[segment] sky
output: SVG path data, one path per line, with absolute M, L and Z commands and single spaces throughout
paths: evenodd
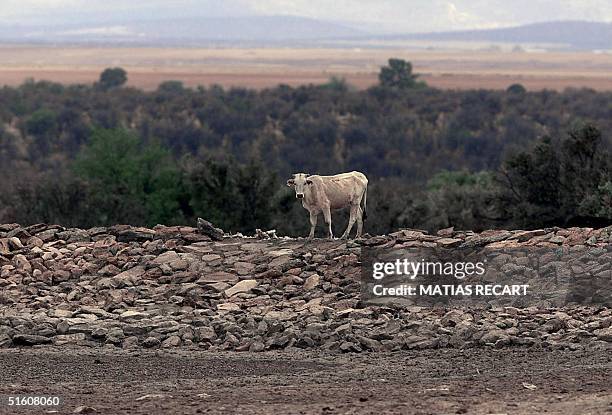
M 118 20 L 153 19 L 168 17 L 278 15 L 293 15 L 339 22 L 375 33 L 405 33 L 504 27 L 542 21 L 575 20 L 612 21 L 612 0 L 130 0 L 0 0 L 0 23 L 29 24 L 101 23 Z

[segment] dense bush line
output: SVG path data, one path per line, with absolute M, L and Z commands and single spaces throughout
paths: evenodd
M 0 222 L 53 222 L 83 227 L 113 223 L 152 224 L 194 223 L 195 216 L 206 217 L 227 230 L 251 233 L 257 228 L 276 228 L 282 233 L 307 232 L 307 217 L 283 182 L 293 172 L 327 174 L 360 169 L 370 177 L 368 233 L 385 233 L 402 226 L 435 229 L 450 226 L 459 228 L 532 227 L 576 222 L 609 223 L 612 218 L 612 166 L 608 133 L 612 128 L 612 93 L 581 90 L 527 92 L 517 84 L 506 91 L 445 91 L 429 88 L 411 76 L 395 78 L 387 71 L 379 86 L 359 92 L 337 78 L 322 86 L 278 87 L 259 91 L 240 88 L 225 89 L 218 87 L 187 89 L 178 81 L 163 82 L 154 93 L 121 86 L 126 74 L 114 69 L 93 86 L 29 81 L 17 88 L 0 88 Z M 410 66 L 396 64 L 400 70 L 411 70 Z

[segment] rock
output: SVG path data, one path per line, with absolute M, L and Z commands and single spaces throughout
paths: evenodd
M 448 237 L 452 236 L 454 231 L 454 227 L 451 227 L 447 228 L 441 229 L 436 232 L 437 235 L 443 237 Z
M 296 317 L 296 313 L 293 312 L 288 310 L 286 311 L 278 311 L 272 310 L 274 311 L 270 311 L 264 315 L 264 320 L 268 321 L 272 321 L 276 320 L 283 321 L 290 320 Z
M 11 249 L 7 238 L 0 238 L 0 254 L 2 255 L 6 255 L 11 253 Z
M 127 349 L 135 349 L 139 347 L 139 338 L 136 336 L 128 336 L 123 340 L 122 344 L 122 348 Z
M 73 344 L 77 344 L 86 340 L 86 335 L 83 333 L 76 333 L 72 334 L 57 335 L 52 338 L 53 343 L 56 345 Z
M 32 267 L 30 263 L 24 255 L 20 254 L 16 255 L 15 255 L 13 260 L 15 264 L 17 270 L 20 270 L 29 273 L 32 271 Z
M 107 329 L 103 327 L 97 327 L 92 329 L 91 334 L 92 338 L 99 339 L 106 338 L 107 332 L 108 334 L 108 329 Z
M 597 336 L 598 340 L 600 340 L 608 342 L 612 342 L 612 327 L 606 327 L 608 328 L 601 329 L 596 331 L 595 333 Z
M 173 397 L 169 395 L 159 394 L 147 394 L 135 399 L 137 401 L 149 400 L 156 399 L 172 398 Z
M 86 406 L 82 405 L 75 408 L 72 412 L 72 413 L 81 414 L 87 414 L 96 413 L 97 411 L 94 407 Z
M 181 259 L 176 251 L 166 251 L 155 258 L 152 262 L 154 264 L 159 265 L 169 263 L 173 261 L 177 261 Z
M 56 239 L 56 235 L 58 231 L 58 229 L 49 229 L 35 234 L 35 236 L 41 240 L 45 243 Z
M 35 236 L 31 236 L 26 242 L 27 246 L 32 248 L 37 247 L 39 248 L 43 246 L 44 242 L 39 238 Z
M 31 346 L 35 345 L 48 344 L 52 342 L 50 338 L 42 336 L 37 335 L 23 334 L 16 334 L 12 340 L 14 345 L 23 346 Z
M 345 341 L 341 343 L 339 347 L 340 351 L 347 353 L 348 352 L 362 352 L 363 350 L 359 344 L 357 343 Z
M 289 263 L 292 259 L 290 255 L 283 255 L 275 258 L 268 264 L 269 268 L 276 268 L 283 269 L 284 266 Z
M 174 260 L 169 262 L 168 264 L 172 269 L 174 271 L 183 271 L 189 268 L 189 262 L 183 259 L 177 259 L 179 260 Z
M 201 258 L 203 261 L 208 262 L 216 261 L 222 259 L 222 256 L 221 256 L 217 254 L 206 254 L 201 257 Z
M 520 231 L 514 234 L 510 239 L 516 239 L 520 242 L 526 241 L 534 237 L 543 235 L 546 233 L 544 230 L 538 229 L 540 230 L 524 231 Z
M 52 278 L 53 284 L 58 284 L 62 282 L 66 282 L 70 280 L 71 276 L 72 276 L 70 272 L 66 270 L 55 270 L 57 271 L 53 272 Z
M 141 319 L 149 317 L 149 314 L 132 310 L 128 310 L 120 314 L 120 318 L 124 320 L 141 320 Z
M 217 337 L 215 330 L 211 327 L 198 327 L 195 333 L 196 338 L 202 341 L 210 342 L 214 341 Z
M 259 341 L 254 341 L 249 347 L 249 351 L 252 352 L 261 352 L 265 350 L 265 346 L 263 342 Z
M 458 246 L 462 244 L 462 240 L 461 239 L 449 238 L 440 238 L 435 242 L 439 245 L 445 248 L 453 248 Z
M 473 320 L 473 317 L 469 314 L 460 310 L 451 310 L 444 315 L 440 320 L 440 324 L 445 327 L 451 326 L 452 327 L 457 325 L 463 322 Z
M 109 228 L 109 233 L 113 234 L 118 242 L 141 242 L 153 240 L 156 233 L 154 230 L 146 228 L 140 227 L 135 228 L 125 227 L 120 225 Z
M 459 249 L 480 247 L 505 240 L 512 236 L 512 232 L 504 230 L 493 230 L 491 231 L 485 231 L 480 234 L 469 237 L 458 247 Z
M 20 225 L 16 223 L 10 223 L 8 224 L 0 224 L 0 232 L 7 232 L 20 228 Z
M 120 274 L 121 270 L 119 268 L 112 264 L 108 264 L 102 268 L 97 272 L 98 275 L 105 276 L 114 276 Z
M 49 317 L 64 318 L 69 318 L 73 316 L 73 311 L 62 309 L 52 309 L 47 312 L 47 313 Z
M 220 282 L 231 282 L 239 280 L 237 275 L 222 271 L 221 271 L 211 273 L 202 275 L 196 282 L 198 284 L 204 284 Z
M 129 285 L 133 285 L 143 274 L 144 276 L 145 270 L 143 266 L 137 266 L 122 272 L 114 276 L 114 280 L 119 281 L 118 287 L 123 286 Z
M 64 231 L 61 231 L 56 234 L 56 237 L 69 243 L 79 242 L 84 241 L 90 241 L 90 236 L 87 231 L 74 228 L 71 228 Z
M 181 339 L 180 337 L 176 335 L 172 335 L 166 339 L 161 343 L 161 348 L 166 348 L 177 347 L 181 345 Z
M 217 292 L 223 292 L 229 288 L 231 287 L 231 285 L 224 282 L 216 282 L 218 283 L 213 283 L 207 284 L 204 286 L 210 288 Z
M 209 237 L 213 240 L 219 241 L 223 239 L 224 234 L 223 230 L 215 227 L 209 222 L 201 218 L 197 218 L 197 228 L 200 233 Z
M 125 337 L 125 335 L 122 329 L 118 327 L 114 327 L 110 329 L 109 330 L 106 335 L 106 343 L 116 344 L 120 344 L 123 340 Z
M 14 237 L 18 238 L 22 238 L 26 239 L 30 237 L 31 236 L 27 230 L 19 226 L 17 226 L 17 227 L 11 230 L 6 233 L 6 237 L 10 239 Z
M 380 342 L 376 340 L 372 339 L 362 336 L 357 336 L 357 338 L 360 344 L 365 348 L 372 351 L 377 351 L 381 350 L 382 347 Z
M 222 311 L 238 311 L 240 310 L 240 306 L 238 304 L 232 303 L 222 303 L 217 306 L 217 310 Z
M 236 261 L 233 266 L 235 270 L 238 275 L 247 275 L 251 273 L 255 267 L 255 264 L 247 262 L 240 261 Z
M 311 290 L 319 285 L 319 283 L 321 278 L 322 277 L 317 274 L 313 274 L 307 278 L 303 285 L 304 290 Z
M 148 337 L 143 341 L 142 345 L 147 348 L 154 348 L 160 346 L 161 342 L 158 338 L 154 337 Z
M 558 331 L 566 328 L 566 326 L 565 322 L 560 319 L 556 318 L 554 318 L 549 320 L 540 328 L 544 331 L 548 333 L 558 332 Z
M 251 280 L 243 280 L 237 283 L 233 286 L 225 291 L 225 296 L 230 297 L 239 293 L 244 293 L 250 291 L 258 285 L 258 282 L 255 280 L 249 279 Z
M 561 244 L 563 244 L 566 240 L 566 238 L 562 236 L 558 235 L 554 235 L 556 236 L 552 236 L 548 241 L 552 243 Z
M 501 340 L 505 341 L 509 338 L 507 334 L 502 330 L 496 330 L 494 329 L 489 331 L 482 336 L 480 340 L 483 344 L 494 344 L 498 341 Z
M 21 249 L 25 247 L 24 246 L 19 238 L 15 237 L 10 237 L 9 239 L 8 237 L 8 242 L 11 249 L 11 250 L 16 251 Z

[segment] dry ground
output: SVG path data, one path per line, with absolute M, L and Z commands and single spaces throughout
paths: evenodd
M 13 45 L 0 45 L 0 84 L 18 85 L 28 78 L 43 79 L 66 83 L 90 83 L 95 81 L 103 69 L 110 66 L 122 66 L 129 72 L 129 85 L 152 90 L 163 80 L 181 80 L 188 86 L 219 84 L 226 86 L 238 86 L 262 88 L 284 83 L 294 85 L 326 82 L 332 75 L 344 77 L 357 88 L 364 88 L 376 84 L 378 70 L 390 56 L 408 59 L 428 83 L 434 86 L 453 89 L 488 88 L 502 89 L 518 81 L 530 89 L 563 89 L 567 87 L 586 87 L 602 90 L 612 90 L 612 54 L 584 52 L 519 52 L 475 50 L 410 50 L 398 47 L 376 48 L 254 48 L 248 49 L 232 48 L 88 47 Z
M 6 349 L 0 351 L 0 413 L 70 413 L 79 406 L 93 407 L 98 414 L 236 413 L 253 414 L 313 413 L 320 414 L 348 413 L 353 414 L 439 414 L 443 413 L 498 414 L 606 414 L 612 410 L 611 356 L 609 351 L 555 351 L 516 349 L 493 350 L 489 349 L 412 351 L 353 355 L 333 355 L 322 352 L 269 352 L 256 354 L 245 352 L 168 351 L 164 352 L 77 348 L 46 348 L 39 349 Z M 8 395 L 60 396 L 63 401 L 59 407 L 30 409 L 7 406 Z

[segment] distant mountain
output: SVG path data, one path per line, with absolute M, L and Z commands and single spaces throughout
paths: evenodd
M 445 41 L 475 41 L 521 43 L 549 43 L 565 45 L 577 49 L 612 49 L 612 23 L 577 21 L 560 21 L 558 22 L 549 22 L 537 23 L 507 28 L 444 32 L 411 34 L 391 37 L 405 39 Z
M 51 22 L 26 25 L 0 25 L 0 41 L 27 42 L 131 44 L 160 45 L 209 45 L 214 44 L 267 45 L 339 45 L 348 40 L 352 46 L 370 47 L 369 40 L 475 41 L 496 43 L 501 42 L 521 44 L 554 44 L 571 49 L 612 49 L 612 23 L 577 21 L 564 21 L 537 23 L 507 28 L 426 33 L 383 35 L 362 30 L 354 25 L 295 16 L 249 16 L 191 17 L 141 18 L 135 19 L 128 16 L 113 16 L 104 20 L 74 19 L 80 23 Z
M 361 37 L 368 33 L 341 24 L 302 17 L 290 16 L 245 16 L 243 17 L 209 17 L 175 18 L 130 21 L 112 20 L 101 23 L 54 25 L 20 26 L 0 27 L 0 40 L 22 40 L 53 42 L 124 42 L 147 43 L 192 43 L 212 41 L 223 42 L 249 41 L 254 42 L 278 42 L 326 39 L 341 39 Z

